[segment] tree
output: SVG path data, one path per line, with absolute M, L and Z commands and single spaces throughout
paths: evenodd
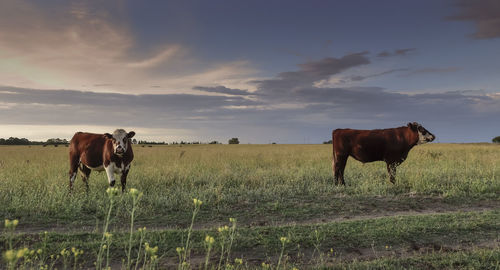
M 332 140 L 328 140 L 330 141 L 324 141 L 323 144 L 332 144 Z
M 500 136 L 498 136 L 494 138 L 492 140 L 493 143 L 500 143 Z
M 239 144 L 239 139 L 237 138 L 232 138 L 227 142 L 230 144 Z

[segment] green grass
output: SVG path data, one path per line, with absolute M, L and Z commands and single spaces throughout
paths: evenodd
M 424 197 L 431 197 L 439 203 L 451 204 L 482 200 L 498 200 L 500 192 L 500 166 L 496 165 L 500 159 L 500 147 L 493 145 L 434 145 L 418 146 L 410 152 L 409 158 L 398 170 L 396 186 L 388 183 L 385 165 L 380 162 L 363 164 L 350 159 L 346 171 L 347 187 L 335 187 L 331 178 L 331 145 L 225 145 L 173 146 L 148 148 L 134 147 L 136 155 L 128 180 L 128 186 L 137 188 L 145 193 L 137 222 L 159 216 L 165 221 L 184 220 L 189 217 L 191 211 L 186 211 L 194 197 L 204 200 L 206 207 L 200 218 L 210 220 L 220 220 L 239 210 L 266 213 L 286 219 L 297 219 L 302 213 L 290 212 L 286 209 L 296 209 L 305 204 L 320 216 L 333 207 L 348 202 L 352 207 L 338 211 L 339 216 L 362 212 L 369 207 L 369 202 L 375 199 L 375 205 L 383 204 L 381 197 L 397 208 L 406 209 L 418 208 Z M 19 218 L 26 223 L 41 223 L 58 221 L 64 223 L 88 223 L 104 217 L 107 180 L 104 173 L 92 173 L 90 181 L 91 192 L 87 195 L 84 191 L 84 185 L 77 179 L 75 193 L 70 197 L 68 193 L 68 147 L 0 147 L 0 191 L 0 215 L 9 218 Z M 126 219 L 126 211 L 118 211 L 118 218 Z
M 437 269 L 435 270 L 448 269 L 452 270 L 459 269 L 476 269 L 495 270 L 500 269 L 500 249 L 496 249 L 492 250 L 478 249 L 471 251 L 463 251 L 448 253 L 437 252 L 420 256 L 415 256 L 407 258 L 384 258 L 366 262 L 358 262 L 334 265 L 325 266 L 324 269 Z
M 283 226 L 272 226 L 248 228 L 238 228 L 233 251 L 246 259 L 257 258 L 275 257 L 279 252 L 281 246 L 280 237 L 285 236 L 292 241 L 286 245 L 286 252 L 291 256 L 295 256 L 302 250 L 308 250 L 314 248 L 315 244 L 320 244 L 320 252 L 327 253 L 329 249 L 334 249 L 335 257 L 340 258 L 345 254 L 358 250 L 367 250 L 374 253 L 401 250 L 416 250 L 431 247 L 436 250 L 443 247 L 449 247 L 465 245 L 471 245 L 485 241 L 496 241 L 500 240 L 498 233 L 500 226 L 500 210 L 479 212 L 395 217 L 305 225 Z M 50 254 L 58 254 L 61 249 L 74 246 L 84 250 L 97 251 L 102 235 L 98 233 L 49 233 L 47 243 L 42 243 L 41 238 L 43 234 L 31 234 L 27 233 L 18 235 L 13 240 L 19 246 L 29 246 L 33 249 L 37 249 L 46 244 Z M 175 248 L 183 245 L 186 235 L 185 230 L 177 230 L 148 231 L 145 238 L 153 246 L 159 246 L 159 252 L 175 262 L 176 258 Z M 203 241 L 205 235 L 218 235 L 216 229 L 195 230 L 192 235 L 194 254 L 204 254 Z M 112 254 L 117 262 L 122 257 L 128 240 L 128 233 L 114 233 Z M 5 238 L 1 238 L 0 245 L 5 245 Z M 315 238 L 315 229 L 318 233 L 319 238 Z M 89 258 L 94 258 L 90 252 Z
M 247 250 L 261 261 L 272 261 L 280 248 L 279 236 L 289 236 L 292 242 L 286 247 L 291 260 L 301 264 L 311 265 L 295 254 L 304 253 L 310 255 L 316 248 L 312 233 L 316 228 L 322 237 L 321 252 L 326 254 L 331 247 L 335 252 L 355 254 L 357 249 L 372 249 L 384 251 L 387 244 L 397 252 L 416 246 L 456 245 L 460 248 L 471 245 L 473 250 L 480 241 L 498 239 L 500 215 L 498 211 L 482 211 L 500 208 L 500 146 L 491 144 L 432 144 L 414 147 L 407 160 L 398 168 L 396 185 L 389 183 L 384 162 L 362 163 L 349 159 L 345 175 L 347 186 L 334 187 L 331 169 L 331 145 L 207 145 L 134 147 L 135 157 L 128 179 L 128 186 L 144 192 L 137 213 L 135 224 L 158 230 L 148 232 L 146 240 L 153 245 L 158 245 L 162 254 L 175 257 L 175 247 L 181 246 L 191 219 L 193 198 L 198 198 L 204 202 L 196 220 L 193 240 L 195 254 L 203 254 L 203 237 L 208 233 L 215 235 L 214 227 L 227 223 L 229 217 L 238 218 L 238 235 L 233 249 L 242 257 Z M 101 228 L 108 204 L 106 174 L 93 172 L 90 178 L 90 192 L 86 194 L 84 185 L 78 177 L 73 194 L 68 194 L 68 147 L 16 146 L 1 146 L 0 151 L 0 218 L 19 219 L 17 244 L 35 247 L 39 244 L 38 232 L 56 230 L 49 233 L 50 247 L 52 251 L 75 246 L 86 251 L 86 266 L 91 261 L 101 236 L 93 231 Z M 123 256 L 131 202 L 127 196 L 118 196 L 117 207 L 112 216 L 111 229 L 116 236 L 116 248 L 112 254 L 117 261 Z M 399 254 L 394 258 L 382 258 L 359 263 L 348 260 L 348 267 L 361 268 L 393 268 L 399 265 L 418 268 L 421 262 L 438 260 L 420 255 L 408 261 Z M 477 256 L 477 251 L 464 251 L 463 257 L 445 252 L 443 263 L 449 263 L 469 257 L 473 266 Z M 377 216 L 405 214 L 405 216 L 370 219 Z M 429 269 L 438 265 L 438 261 L 430 263 Z M 441 215 L 428 215 L 437 212 L 447 212 Z M 328 265 L 328 261 L 322 261 L 319 265 Z M 460 209 L 468 212 L 457 213 Z M 425 215 L 415 215 L 418 211 Z M 335 266 L 344 267 L 335 262 Z

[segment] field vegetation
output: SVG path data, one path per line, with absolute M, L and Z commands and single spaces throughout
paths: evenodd
M 78 178 L 71 195 L 68 191 L 68 147 L 0 146 L 0 218 L 19 221 L 14 230 L 6 229 L 0 238 L 4 266 L 8 267 L 5 255 L 8 250 L 22 250 L 25 246 L 32 254 L 16 260 L 16 266 L 55 268 L 89 268 L 97 261 L 114 269 L 140 267 L 149 268 L 305 268 L 421 268 L 448 269 L 467 268 L 500 269 L 500 144 L 432 144 L 415 147 L 397 171 L 396 184 L 390 184 L 384 162 L 362 163 L 349 159 L 345 172 L 346 186 L 334 186 L 331 168 L 331 145 L 172 145 L 134 148 L 135 156 L 126 186 L 143 194 L 135 202 L 132 193 L 118 194 L 111 200 L 105 173 L 91 172 L 89 193 L 85 193 L 85 185 Z M 194 198 L 202 202 L 198 206 Z

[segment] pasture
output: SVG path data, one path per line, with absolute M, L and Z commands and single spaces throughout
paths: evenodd
M 203 202 L 195 218 L 191 238 L 191 251 L 183 268 L 204 268 L 208 256 L 208 268 L 218 268 L 221 252 L 221 233 L 217 230 L 220 226 L 231 225 L 229 218 L 236 218 L 234 238 L 226 268 L 324 268 L 432 268 L 439 269 L 478 268 L 491 269 L 500 268 L 500 145 L 484 144 L 431 144 L 415 147 L 402 165 L 398 167 L 395 186 L 389 182 L 384 162 L 362 164 L 350 158 L 345 171 L 346 186 L 334 186 L 331 168 L 331 145 L 186 145 L 142 147 L 134 145 L 135 158 L 128 176 L 127 188 L 134 188 L 143 193 L 135 213 L 132 254 L 138 253 L 140 234 L 150 246 L 158 246 L 156 262 L 150 259 L 147 266 L 160 268 L 179 268 L 178 247 L 184 247 L 193 215 L 193 197 Z M 32 250 L 42 250 L 37 262 L 18 261 L 29 266 L 38 263 L 52 267 L 74 266 L 74 258 L 64 256 L 61 250 L 74 247 L 84 251 L 76 263 L 77 268 L 92 268 L 101 245 L 102 232 L 109 208 L 106 173 L 91 172 L 89 194 L 78 174 L 72 195 L 68 193 L 68 147 L 0 146 L 0 217 L 11 220 L 18 219 L 19 223 L 13 234 L 5 230 L 0 239 L 0 246 L 3 254 L 11 240 L 16 250 L 26 246 Z M 108 231 L 113 234 L 109 257 L 111 268 L 119 270 L 126 258 L 132 204 L 129 193 L 115 197 L 115 207 L 110 215 Z M 214 237 L 215 242 L 206 241 L 206 235 Z M 147 227 L 142 234 L 135 229 Z

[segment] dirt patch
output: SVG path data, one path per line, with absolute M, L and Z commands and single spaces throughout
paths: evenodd
M 500 202 L 496 201 L 486 201 L 471 205 L 453 207 L 449 205 L 433 205 L 434 207 L 415 210 L 399 211 L 390 211 L 390 209 L 380 209 L 376 211 L 354 215 L 348 215 L 338 216 L 333 213 L 331 217 L 327 214 L 320 217 L 314 217 L 309 219 L 297 220 L 278 220 L 267 217 L 256 218 L 252 220 L 238 220 L 238 227 L 263 227 L 276 226 L 299 225 L 309 225 L 327 223 L 340 222 L 350 220 L 356 221 L 388 217 L 405 216 L 415 216 L 435 214 L 446 214 L 464 212 L 474 212 L 492 210 L 500 208 Z M 26 233 L 31 234 L 44 232 L 73 233 L 87 233 L 98 232 L 102 225 L 97 226 L 95 225 L 91 226 L 74 224 L 64 225 L 59 224 L 38 226 L 33 224 L 21 225 L 16 229 L 16 233 Z M 181 227 L 177 225 L 167 226 L 148 223 L 146 224 L 138 222 L 136 228 L 146 226 L 149 231 L 155 231 L 173 229 L 185 229 L 185 227 Z M 228 222 L 196 222 L 193 230 L 211 229 L 228 224 Z M 110 231 L 127 232 L 129 228 L 122 224 L 112 224 Z

